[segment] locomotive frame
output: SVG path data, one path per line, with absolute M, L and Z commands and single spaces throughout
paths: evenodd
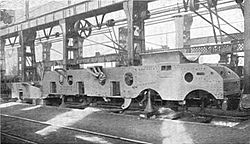
M 67 96 L 78 95 L 90 97 L 115 98 L 121 98 L 125 100 L 121 108 L 125 109 L 130 106 L 132 99 L 136 98 L 144 92 L 149 90 L 160 96 L 161 100 L 166 101 L 184 102 L 189 99 L 201 99 L 206 96 L 206 100 L 212 101 L 217 100 L 221 102 L 226 99 L 230 99 L 240 95 L 240 79 L 236 73 L 224 66 L 216 64 L 202 64 L 194 63 L 189 60 L 179 51 L 172 52 L 154 53 L 142 55 L 142 66 L 117 67 L 113 68 L 103 68 L 99 66 L 91 67 L 84 69 L 71 70 L 59 69 L 45 73 L 42 83 L 42 98 L 49 98 L 55 96 L 61 97 L 62 96 Z

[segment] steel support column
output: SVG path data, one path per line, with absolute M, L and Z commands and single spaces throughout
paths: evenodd
M 36 31 L 31 29 L 29 30 L 21 31 L 20 34 L 20 40 L 19 40 L 21 47 L 19 50 L 18 55 L 18 67 L 19 76 L 21 77 L 21 81 L 37 81 L 38 79 L 37 71 L 36 69 L 35 50 L 35 46 L 34 42 L 36 37 Z
M 28 20 L 29 18 L 29 0 L 25 0 L 25 19 Z
M 176 30 L 175 37 L 175 48 L 183 48 L 183 42 L 184 44 L 183 39 L 184 24 L 184 20 L 183 16 L 179 15 L 181 16 L 176 16 L 174 20 L 175 24 L 175 32 Z
M 249 95 L 248 96 L 250 97 L 250 2 L 249 0 L 245 0 L 244 3 L 245 8 L 244 9 L 244 27 L 244 86 L 244 93 Z
M 5 74 L 6 69 L 5 65 L 6 67 L 5 62 L 5 51 L 4 47 L 5 49 L 5 44 L 6 40 L 4 39 L 0 39 L 0 66 L 1 76 Z
M 45 43 L 42 43 L 43 50 L 42 53 L 42 57 L 43 63 L 49 63 L 50 61 L 50 52 L 52 44 L 48 42 L 43 42 Z M 50 68 L 52 67 L 44 65 L 44 71 L 50 71 Z
M 18 50 L 18 76 L 19 76 L 21 81 L 24 81 L 25 77 L 25 73 L 24 69 L 25 63 L 24 53 L 25 49 L 24 42 L 23 31 L 20 31 L 19 34 L 19 42 L 21 47 L 20 47 L 16 50 Z
M 145 24 L 144 20 L 148 18 L 149 18 L 148 5 L 148 3 L 147 2 L 139 1 L 135 1 L 133 6 L 134 18 L 134 23 L 133 21 L 134 27 L 134 33 L 133 37 L 134 47 L 134 65 L 140 65 L 141 63 L 141 59 L 139 54 L 145 52 Z
M 127 32 L 128 30 L 127 41 L 126 48 L 128 52 L 128 60 L 127 64 L 130 65 L 134 65 L 134 41 L 133 43 L 134 39 L 134 32 L 133 15 L 134 15 L 133 10 L 133 0 L 129 0 L 123 3 L 123 8 L 125 12 L 127 19 Z
M 193 21 L 193 16 L 190 14 L 186 14 L 188 15 L 184 15 L 184 24 L 183 39 L 183 44 L 184 46 L 182 47 L 186 48 L 190 48 L 190 44 L 187 44 L 190 43 L 191 38 L 191 34 L 190 31 L 191 33 L 191 28 Z
M 59 22 L 63 35 L 63 65 L 64 69 L 75 69 L 79 68 L 79 64 L 77 64 L 77 60 L 82 57 L 83 39 L 79 37 L 73 29 L 74 23 L 75 22 L 69 19 L 64 19 L 66 20 L 62 20 Z
M 65 19 L 60 21 L 59 20 L 59 25 L 60 25 L 63 36 L 63 68 L 66 69 L 67 65 L 67 56 L 68 58 L 67 49 L 67 45 L 66 30 L 66 23 Z
M 126 15 L 127 21 L 127 30 L 126 37 L 127 35 L 126 44 L 127 56 L 128 62 L 127 60 L 127 65 L 140 65 L 140 58 L 139 54 L 145 52 L 145 33 L 144 24 L 145 26 L 144 20 L 148 18 L 148 10 L 147 12 L 148 6 L 148 2 L 146 1 L 137 1 L 129 0 L 123 3 L 123 8 Z
M 189 48 L 190 46 L 189 42 L 190 40 L 190 31 L 193 20 L 193 18 L 191 14 L 187 14 L 189 15 L 183 15 L 185 16 L 180 15 L 175 17 L 175 23 L 176 37 L 175 44 L 176 42 L 175 47 L 178 48 Z
M 23 66 L 23 60 L 24 62 L 23 58 L 24 60 L 23 56 L 23 52 L 22 48 L 23 50 L 22 46 L 17 48 L 17 52 L 18 66 L 18 78 L 19 76 L 20 80 L 23 80 L 23 76 L 24 74 L 23 71 L 24 73 Z M 19 36 L 21 40 L 21 31 L 19 35 Z
M 68 55 L 71 54 L 71 56 L 67 58 L 69 59 L 67 60 L 72 60 L 74 61 L 72 65 L 72 62 L 69 66 L 68 64 L 68 68 L 75 69 L 81 68 L 80 67 L 78 63 L 77 65 L 77 59 L 78 61 L 81 57 L 82 59 L 83 53 L 83 39 L 77 36 L 73 35 L 72 37 L 67 37 L 72 39 L 72 43 L 74 44 L 70 45 L 68 44 L 67 48 L 68 54 Z

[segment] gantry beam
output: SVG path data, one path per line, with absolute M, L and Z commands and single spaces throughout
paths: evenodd
M 188 45 L 202 45 L 211 43 L 215 43 L 215 41 L 214 36 L 207 36 L 209 37 L 205 37 L 193 38 L 191 39 L 187 42 L 185 43 Z M 221 39 L 220 36 L 217 36 L 218 40 L 218 43 L 220 43 L 222 39 L 223 44 L 224 43 L 231 42 L 232 40 L 231 38 L 225 35 L 222 35 Z M 233 36 L 231 37 L 236 37 L 240 40 L 243 40 L 244 38 L 244 34 L 240 33 L 234 33 L 229 35 Z
M 75 61 L 74 60 L 70 60 L 69 59 L 68 64 L 73 64 L 71 65 L 78 64 L 84 64 L 95 63 L 112 62 L 119 62 L 120 60 L 120 58 L 118 54 L 109 54 L 105 55 L 101 55 L 99 56 L 87 57 L 81 58 Z M 44 64 L 46 65 L 44 66 L 49 67 L 57 65 L 63 65 L 63 61 L 61 60 L 54 60 L 56 61 L 51 61 L 47 63 Z
M 19 31 L 31 28 L 33 28 L 37 30 L 40 30 L 58 25 L 59 25 L 59 20 L 65 19 L 78 20 L 78 19 L 91 17 L 105 13 L 121 10 L 123 9 L 123 3 L 128 0 L 86 0 L 84 1 L 64 8 L 51 12 L 32 18 L 29 19 L 21 22 L 6 26 L 0 27 L 0 37 L 4 38 L 17 36 Z M 234 5 L 229 5 L 231 6 L 227 6 L 219 8 L 218 7 L 218 11 L 222 11 L 230 9 L 238 8 L 240 6 Z M 179 6 L 172 8 L 165 12 L 172 11 L 176 11 L 181 8 L 183 8 L 183 6 Z M 151 2 L 156 0 L 142 0 L 144 1 Z M 153 15 L 156 13 L 152 13 Z
M 78 19 L 91 17 L 110 12 L 118 11 L 123 9 L 123 2 L 127 0 L 107 0 L 103 1 L 99 0 L 89 0 L 87 1 L 83 1 L 83 2 L 72 5 L 65 8 L 60 9 L 34 18 L 31 18 L 25 21 L 8 26 L 0 28 L 1 32 L 0 37 L 5 38 L 18 35 L 18 31 L 26 30 L 27 29 L 34 28 L 35 30 L 39 30 L 58 25 L 60 20 L 65 19 L 78 20 Z
M 201 53 L 202 55 L 219 54 L 227 53 L 242 52 L 244 51 L 244 44 L 243 40 L 239 40 L 229 44 L 217 44 L 211 45 L 197 46 L 188 48 L 178 49 L 179 50 L 185 53 Z
M 228 53 L 243 52 L 244 50 L 244 41 L 242 40 L 238 41 L 233 42 L 235 43 L 221 44 L 206 45 L 200 46 L 195 46 L 188 48 L 180 48 L 167 50 L 167 51 L 176 51 L 180 51 L 184 53 L 200 53 L 202 55 L 219 54 Z M 167 49 L 157 49 L 148 51 L 149 52 L 153 52 L 166 51 L 166 50 Z
M 181 49 L 171 49 L 168 51 L 181 51 L 185 53 L 199 53 L 202 55 L 217 54 L 226 53 L 239 52 L 243 52 L 244 45 L 243 41 L 237 41 L 236 43 L 230 44 L 221 44 L 213 45 L 199 46 Z M 72 60 L 69 60 L 69 64 L 84 64 L 95 63 L 114 62 L 119 62 L 121 59 L 119 55 L 117 54 L 109 54 L 105 55 L 101 55 L 99 56 L 87 57 L 81 58 L 76 61 Z M 59 65 L 63 65 L 63 61 L 61 60 L 57 60 L 55 61 L 51 61 L 45 64 L 47 66 Z M 163 51 L 163 49 L 156 49 L 155 52 L 160 51 Z M 149 52 L 153 52 L 155 51 L 147 51 Z

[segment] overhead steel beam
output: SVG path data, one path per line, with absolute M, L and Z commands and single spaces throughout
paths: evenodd
M 1 37 L 5 38 L 10 36 L 10 34 L 15 33 L 19 31 L 24 30 L 31 28 L 36 28 L 34 29 L 38 30 L 44 29 L 44 27 L 49 27 L 54 26 L 59 24 L 59 20 L 65 19 L 69 19 L 76 20 L 82 18 L 86 18 L 95 16 L 100 14 L 117 11 L 123 9 L 123 2 L 127 0 L 117 0 L 107 1 L 91 0 L 87 1 L 86 1 L 79 3 L 51 12 L 45 14 L 34 18 L 31 18 L 27 20 L 8 26 L 0 28 L 1 30 L 0 37 Z M 70 11 L 74 11 L 76 13 L 70 13 Z
M 217 54 L 225 53 L 238 52 L 243 52 L 243 41 L 238 41 L 237 43 L 231 44 L 224 44 L 210 45 L 193 47 L 189 48 L 177 49 L 171 49 L 168 51 L 174 51 L 178 50 L 183 52 L 186 53 L 201 53 L 202 55 Z M 71 60 L 68 61 L 69 64 L 84 64 L 95 63 L 114 62 L 119 62 L 121 57 L 117 54 L 106 54 L 108 55 L 103 55 L 90 57 L 86 57 L 78 59 L 77 61 Z M 63 65 L 63 61 L 61 60 L 57 60 L 55 61 L 51 61 L 46 64 L 45 65 L 45 66 L 62 65 Z M 154 51 L 165 51 L 162 49 L 158 49 Z M 146 51 L 149 52 L 155 52 L 153 51 Z
M 185 48 L 181 49 L 180 50 L 185 53 L 201 53 L 203 55 L 217 54 L 228 53 L 239 52 L 243 52 L 244 50 L 244 45 L 243 40 L 241 40 L 239 41 L 234 42 L 236 43 L 224 44 L 207 45 L 203 46 L 197 46 L 189 48 Z
M 185 43 L 188 45 L 202 45 L 216 42 L 214 40 L 214 36 L 209 36 L 207 37 L 202 37 L 190 39 L 191 40 Z M 222 39 L 222 42 L 230 42 L 232 39 L 229 37 L 225 35 L 222 35 L 221 39 L 218 39 L 218 42 L 221 42 Z M 231 35 L 231 36 L 239 38 L 241 40 L 245 39 L 244 38 L 244 35 L 241 33 L 234 33 L 229 35 Z
M 119 62 L 120 60 L 120 58 L 118 54 L 106 54 L 108 55 L 103 55 L 90 57 L 86 57 L 78 59 L 77 61 L 73 60 L 69 60 L 68 63 L 69 64 L 82 64 L 97 63 L 112 62 Z M 47 63 L 45 63 L 45 66 L 48 67 L 58 65 L 63 65 L 63 61 L 61 60 L 54 60 L 56 61 L 51 61 Z
M 174 49 L 167 50 L 168 51 L 180 51 L 184 53 L 199 53 L 203 55 L 217 54 L 228 53 L 239 52 L 243 52 L 244 50 L 244 44 L 243 40 L 241 40 L 233 43 L 227 44 L 218 44 L 212 45 L 196 46 L 188 48 Z M 167 51 L 165 50 L 167 49 L 157 49 L 148 51 L 149 52 L 154 52 Z
M 34 18 L 30 18 L 28 21 L 24 21 L 10 25 L 3 27 L 0 28 L 1 32 L 0 37 L 5 38 L 17 36 L 19 31 L 30 28 L 33 28 L 37 30 L 40 30 L 59 25 L 59 20 L 66 19 L 70 19 L 73 21 L 78 19 L 91 17 L 105 13 L 110 12 L 111 12 L 123 9 L 122 5 L 125 0 L 107 0 L 99 2 L 99 4 L 95 4 L 96 0 L 92 0 L 91 2 L 87 1 L 83 1 L 83 2 L 72 5 L 68 7 L 51 12 L 45 14 Z M 231 5 L 233 6 L 228 6 L 220 8 L 218 8 L 218 11 L 220 11 L 237 8 L 239 6 L 235 5 Z M 166 12 L 170 11 L 174 11 L 179 8 L 178 7 L 174 7 L 174 8 L 167 10 Z M 156 0 L 147 0 L 147 2 L 151 2 Z M 158 13 L 152 12 L 152 16 Z M 70 11 L 72 11 L 75 13 L 70 13 Z

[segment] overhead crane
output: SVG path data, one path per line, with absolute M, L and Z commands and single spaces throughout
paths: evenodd
M 80 41 L 72 32 L 73 26 L 75 22 L 79 20 L 84 19 L 91 17 L 96 17 L 100 15 L 105 16 L 105 14 L 124 9 L 124 10 L 127 15 L 128 22 L 131 21 L 128 25 L 129 35 L 132 35 L 133 24 L 133 19 L 129 13 L 133 13 L 133 9 L 133 5 L 140 5 L 141 9 L 137 10 L 134 10 L 136 14 L 137 12 L 147 9 L 147 3 L 150 1 L 139 2 L 135 2 L 135 4 L 131 1 L 115 1 L 103 2 L 99 0 L 97 1 L 86 1 L 49 13 L 42 15 L 38 17 L 29 19 L 23 22 L 18 23 L 1 29 L 1 46 L 4 47 L 5 39 L 7 38 L 21 36 L 19 41 L 21 46 L 19 61 L 20 59 L 19 65 L 21 65 L 20 73 L 22 77 L 22 81 L 36 81 L 37 76 L 35 64 L 35 57 L 34 44 L 36 35 L 36 31 L 54 27 L 59 24 L 63 32 L 63 64 L 66 69 L 73 66 L 68 63 L 68 53 L 73 53 L 75 61 L 79 56 L 81 43 L 80 42 L 72 47 L 68 45 L 68 39 L 73 37 L 74 41 Z M 131 63 L 133 63 L 133 55 L 131 55 L 133 50 L 129 48 L 133 46 L 133 42 L 131 38 L 128 43 L 128 51 L 131 51 L 129 57 Z M 29 66 L 25 61 L 30 61 Z M 27 52 L 27 47 L 30 52 Z M 73 11 L 72 13 L 69 11 Z

